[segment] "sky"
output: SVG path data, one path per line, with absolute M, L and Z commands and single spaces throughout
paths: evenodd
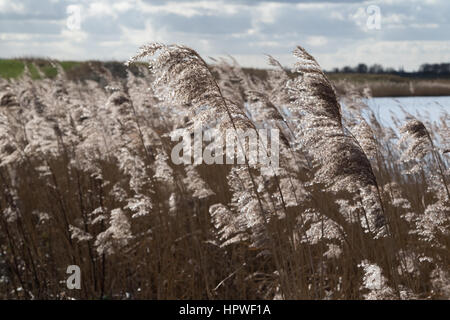
M 263 68 L 267 66 L 266 54 L 272 55 L 284 65 L 289 66 L 295 61 L 291 54 L 296 45 L 304 46 L 318 61 L 325 70 L 348 65 L 379 63 L 386 67 L 403 68 L 408 71 L 415 70 L 423 63 L 450 62 L 450 0 L 388 0 L 366 1 L 342 0 L 315 1 L 301 0 L 260 1 L 248 0 L 216 0 L 200 1 L 174 0 L 170 1 L 158 0 L 92 0 L 0 0 L 0 57 L 46 57 L 65 60 L 125 60 L 134 54 L 141 45 L 151 42 L 175 43 L 187 45 L 195 49 L 204 57 L 215 57 L 231 55 L 243 66 Z

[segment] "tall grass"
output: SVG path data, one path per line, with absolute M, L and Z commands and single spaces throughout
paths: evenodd
M 297 62 L 289 75 L 272 56 L 268 62 L 274 66 L 263 79 L 244 72 L 235 61 L 220 60 L 209 66 L 193 49 L 176 45 L 148 44 L 130 62 L 138 72 L 129 72 L 124 80 L 100 64 L 91 66 L 97 80 L 71 81 L 65 73 L 65 66 L 56 65 L 55 78 L 32 81 L 34 71 L 26 70 L 23 78 L 0 81 L 0 297 L 12 299 L 405 299 L 450 299 L 449 213 L 449 114 L 436 123 L 407 114 L 407 124 L 395 119 L 399 128 L 385 128 L 363 102 L 370 92 L 362 93 L 349 86 L 339 97 L 316 61 L 300 46 L 293 51 Z M 223 131 L 240 129 L 275 128 L 280 130 L 280 169 L 251 164 L 247 161 L 242 165 L 174 165 L 170 158 L 173 145 L 169 135 L 177 129 L 192 130 L 197 123 Z M 81 290 L 69 290 L 66 285 L 68 265 L 78 265 L 81 269 Z M 148 58 L 150 67 L 136 62 Z

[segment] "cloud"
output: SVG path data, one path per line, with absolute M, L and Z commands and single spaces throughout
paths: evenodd
M 319 46 L 324 46 L 328 41 L 326 37 L 318 36 L 310 36 L 312 37 L 308 37 L 306 41 L 307 44 L 314 47 Z
M 265 65 L 264 52 L 276 55 L 285 65 L 293 62 L 289 52 L 298 44 L 303 45 L 314 54 L 325 68 L 360 62 L 377 62 L 396 67 L 401 64 L 406 68 L 416 68 L 423 62 L 434 61 L 440 57 L 444 60 L 450 56 L 449 42 L 450 38 L 448 16 L 450 12 L 450 2 L 442 0 L 401 0 L 355 1 L 351 0 L 305 1 L 199 0 L 130 0 L 92 0 L 39 0 L 0 0 L 0 49 L 3 56 L 49 56 L 62 59 L 125 59 L 136 51 L 138 46 L 149 41 L 161 41 L 169 43 L 182 43 L 193 47 L 206 56 L 229 54 L 236 56 L 243 64 L 261 67 Z M 81 30 L 69 30 L 66 25 L 67 5 L 79 5 L 81 9 Z M 371 4 L 378 5 L 381 11 L 381 30 L 371 30 L 367 28 L 367 7 Z M 399 54 L 411 50 L 407 57 Z
M 39 1 L 27 0 L 17 0 L 13 1 L 9 0 L 0 0 L 0 19 L 2 20 L 53 20 L 64 19 L 66 7 L 70 2 L 44 0 Z

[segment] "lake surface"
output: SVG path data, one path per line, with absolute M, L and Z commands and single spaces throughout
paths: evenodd
M 438 121 L 441 116 L 447 113 L 447 122 L 450 126 L 450 96 L 432 96 L 428 97 L 381 97 L 371 98 L 367 101 L 368 105 L 375 113 L 381 122 L 386 126 L 393 126 L 392 115 L 396 115 L 400 120 L 404 120 L 405 116 L 400 107 L 402 107 L 408 112 L 415 116 L 420 120 L 427 120 L 428 117 L 431 122 Z

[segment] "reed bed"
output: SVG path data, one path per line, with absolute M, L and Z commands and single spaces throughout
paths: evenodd
M 333 82 L 338 92 L 345 94 L 346 87 L 350 83 L 358 87 L 362 91 L 367 88 L 370 89 L 372 97 L 386 97 L 421 96 L 450 96 L 450 80 L 445 78 L 427 79 L 401 77 L 380 76 L 373 79 L 368 75 L 350 75 L 350 76 L 335 74 L 329 74 L 329 76 Z
M 53 79 L 34 80 L 27 66 L 22 77 L 0 82 L 0 298 L 7 299 L 450 299 L 450 204 L 449 183 L 450 115 L 446 114 L 437 122 L 416 118 L 405 111 L 406 122 L 394 118 L 397 128 L 384 127 L 364 102 L 371 93 L 348 86 L 338 95 L 315 59 L 299 46 L 293 52 L 298 62 L 287 72 L 273 56 L 268 58 L 272 67 L 263 80 L 245 72 L 235 61 L 223 59 L 209 64 L 193 49 L 184 46 L 153 43 L 144 47 L 127 63 L 135 69 L 124 78 L 115 76 L 100 64 L 95 64 L 93 80 L 75 81 L 68 79 L 62 66 L 53 63 L 58 72 Z M 240 129 L 275 128 L 280 131 L 279 168 L 268 167 L 246 161 L 242 164 L 174 164 L 170 157 L 174 146 L 171 136 L 178 129 L 192 130 L 198 123 L 221 132 Z M 81 270 L 81 289 L 67 289 L 68 265 L 78 265 Z

